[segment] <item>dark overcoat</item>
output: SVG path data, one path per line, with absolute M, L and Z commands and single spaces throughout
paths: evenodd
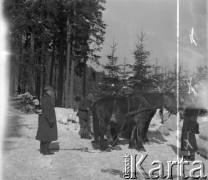
M 184 120 L 182 129 L 181 144 L 181 149 L 182 151 L 186 151 L 195 152 L 198 148 L 197 149 L 197 144 L 196 140 L 195 133 L 197 133 L 198 129 L 197 117 L 198 113 L 198 109 L 196 107 L 192 106 L 186 108 L 184 116 Z
M 42 97 L 41 102 L 42 114 L 39 115 L 38 122 L 38 129 L 37 133 L 36 140 L 48 142 L 55 141 L 58 139 L 57 132 L 57 124 L 56 117 L 53 100 L 52 99 L 49 95 L 45 93 Z M 54 126 L 51 128 L 50 129 L 49 123 L 52 123 L 50 122 L 54 122 Z

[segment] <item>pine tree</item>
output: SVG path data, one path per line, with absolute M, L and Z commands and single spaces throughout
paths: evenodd
M 149 90 L 152 85 L 152 80 L 150 77 L 150 70 L 151 66 L 147 64 L 147 61 L 150 54 L 150 51 L 145 50 L 144 46 L 144 42 L 145 34 L 142 32 L 140 36 L 138 36 L 138 41 L 136 45 L 136 50 L 135 48 L 133 55 L 134 53 L 135 62 L 133 66 L 133 77 L 130 79 L 133 92 L 138 93 L 145 92 Z
M 111 47 L 111 52 L 108 56 L 107 54 L 108 61 L 109 62 L 105 65 L 103 67 L 106 73 L 106 74 L 103 78 L 100 87 L 102 90 L 103 95 L 116 95 L 119 91 L 121 87 L 119 78 L 119 74 L 120 68 L 118 64 L 117 65 L 118 59 L 118 58 L 115 54 L 117 43 L 116 44 L 113 40 L 113 45 Z

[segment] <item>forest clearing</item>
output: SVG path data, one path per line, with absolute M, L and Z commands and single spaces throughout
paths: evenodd
M 44 180 L 48 179 L 81 180 L 129 179 L 129 166 L 133 168 L 131 176 L 140 179 L 148 179 L 147 174 L 160 177 L 154 179 L 168 178 L 172 175 L 172 179 L 183 179 L 181 163 L 186 156 L 190 161 L 184 168 L 184 176 L 191 176 L 187 179 L 200 175 L 200 180 L 208 174 L 208 75 L 207 52 L 207 2 L 202 0 L 180 1 L 151 0 L 147 1 L 141 0 L 134 1 L 122 0 L 118 1 L 107 0 L 5 0 L 2 3 L 2 12 L 6 21 L 5 40 L 5 70 L 8 66 L 5 83 L 1 87 L 8 87 L 7 93 L 2 93 L 4 100 L 9 102 L 7 111 L 5 135 L 2 139 L 3 145 L 2 177 L 6 180 Z M 111 136 L 116 137 L 127 123 L 133 146 L 128 139 L 120 138 L 117 145 L 103 150 L 101 144 L 107 142 L 108 135 L 106 129 L 111 130 Z M 91 133 L 92 118 L 94 125 L 94 140 Z M 150 142 L 145 141 L 146 129 Z M 99 148 L 95 148 L 93 141 L 98 143 Z M 196 162 L 191 161 L 194 153 Z M 170 163 L 178 164 L 172 167 Z M 146 153 L 138 150 L 146 150 Z M 128 164 L 130 158 L 132 163 Z
M 3 179 L 21 180 L 56 179 L 75 179 L 79 180 L 84 179 L 100 180 L 109 179 L 123 179 L 124 167 L 124 156 L 128 154 L 132 155 L 137 154 L 138 158 L 142 155 L 134 149 L 128 149 L 128 143 L 122 140 L 121 146 L 122 150 L 113 150 L 110 152 L 101 152 L 103 151 L 93 149 L 91 142 L 93 140 L 81 139 L 78 134 L 79 128 L 76 116 L 73 121 L 68 120 L 69 117 L 73 117 L 77 114 L 73 110 L 61 108 L 56 108 L 57 119 L 58 123 L 58 133 L 59 137 L 57 142 L 53 142 L 50 147 L 56 154 L 49 156 L 44 156 L 39 153 L 39 141 L 35 141 L 35 137 L 37 132 L 38 114 L 24 114 L 17 110 L 10 108 L 8 114 L 8 126 L 6 138 L 4 140 L 5 145 L 3 153 L 4 160 L 3 163 Z M 152 120 L 148 134 L 150 140 L 150 144 L 145 144 L 146 152 L 142 154 L 148 154 L 148 156 L 142 165 L 147 172 L 152 168 L 158 167 L 151 164 L 155 160 L 161 161 L 164 165 L 165 174 L 167 174 L 167 161 L 177 160 L 176 150 L 177 142 L 176 136 L 177 132 L 169 130 L 169 135 L 161 134 L 158 130 L 161 125 L 158 114 L 156 114 Z M 204 117 L 198 119 L 200 125 L 201 139 L 199 134 L 198 146 L 206 157 L 208 157 L 208 139 L 206 131 L 208 118 Z M 207 168 L 208 165 L 208 160 L 197 153 L 196 160 L 202 161 Z M 194 166 L 186 166 L 186 175 L 188 175 L 190 170 Z M 176 179 L 176 171 L 173 169 L 173 178 Z M 205 174 L 208 174 L 208 169 L 205 168 Z M 142 177 L 138 171 L 138 179 Z M 172 123 L 172 128 L 175 123 Z

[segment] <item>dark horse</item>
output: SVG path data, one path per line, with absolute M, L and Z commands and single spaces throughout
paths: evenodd
M 171 114 L 176 114 L 176 101 L 175 96 L 171 93 L 146 93 L 139 95 L 131 97 L 120 97 L 108 96 L 100 99 L 93 104 L 93 120 L 94 138 L 95 142 L 99 142 L 100 137 L 100 149 L 106 149 L 105 141 L 104 140 L 104 136 L 106 132 L 107 127 L 110 123 L 111 129 L 111 133 L 114 143 L 118 140 L 119 131 L 120 132 L 128 126 L 132 131 L 131 137 L 129 143 L 129 147 L 134 147 L 138 150 L 143 150 L 142 139 L 145 143 L 148 141 L 147 137 L 147 133 L 150 121 L 156 112 L 155 110 L 163 107 L 167 109 Z M 136 140 L 136 145 L 133 144 L 134 140 Z M 131 120 L 127 117 L 131 117 L 132 116 Z

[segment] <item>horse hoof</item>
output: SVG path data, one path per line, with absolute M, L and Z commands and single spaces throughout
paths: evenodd
M 146 152 L 145 148 L 137 148 L 136 150 L 140 152 Z
M 99 149 L 103 152 L 111 152 L 112 148 L 111 146 L 103 146 Z
M 111 148 L 108 148 L 104 151 L 108 152 L 111 152 Z
M 133 149 L 135 147 L 131 146 L 128 146 L 129 149 Z
M 147 144 L 150 145 L 151 143 L 149 140 L 148 141 L 144 141 L 143 144 Z
M 111 152 L 111 147 L 106 146 L 102 146 L 101 144 L 100 149 L 102 151 Z
M 118 145 L 117 145 L 113 147 L 112 146 L 112 150 L 117 150 L 115 151 L 122 150 L 122 148 Z

